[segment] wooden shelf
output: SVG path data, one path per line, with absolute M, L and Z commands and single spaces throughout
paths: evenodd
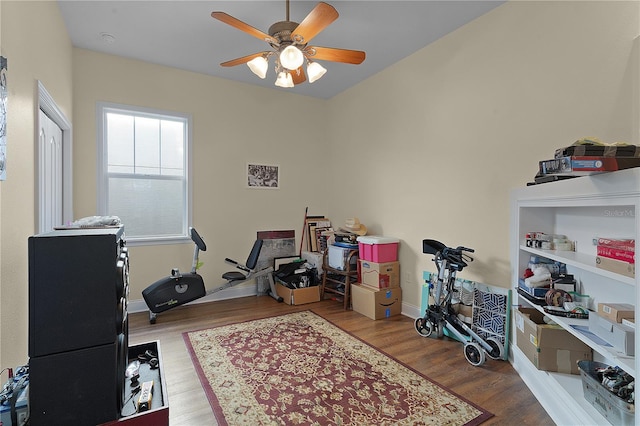
M 561 262 L 569 266 L 574 266 L 586 271 L 605 277 L 610 278 L 625 284 L 635 286 L 635 278 L 625 276 L 600 268 L 596 266 L 596 256 L 570 251 L 545 250 L 532 248 L 522 244 L 519 249 L 528 252 L 532 254 L 548 258 L 555 261 Z
M 567 273 L 574 275 L 578 286 L 577 291 L 583 295 L 588 295 L 588 309 L 597 310 L 598 303 L 622 302 L 635 304 L 637 312 L 640 306 L 639 277 L 630 277 L 600 268 L 596 263 L 597 250 L 594 241 L 597 237 L 631 238 L 638 240 L 640 236 L 640 221 L 636 218 L 640 208 L 640 168 L 625 170 L 536 185 L 514 190 L 511 195 L 511 258 L 513 290 L 517 293 L 518 281 L 528 266 L 531 256 L 538 256 L 566 264 Z M 606 420 L 599 411 L 584 398 L 580 376 L 540 371 L 521 353 L 515 336 L 511 352 L 514 367 L 549 414 L 559 424 L 607 424 Z M 536 305 L 518 294 L 515 302 L 540 311 L 569 333 L 592 349 L 594 361 L 619 366 L 634 377 L 639 368 L 637 357 L 627 355 L 613 347 L 604 345 L 595 337 L 581 331 L 575 326 L 588 330 L 589 320 L 562 317 L 545 313 L 543 307 Z M 544 250 L 527 246 L 524 242 L 525 234 L 530 232 L 541 232 L 552 235 L 564 235 L 573 242 L 577 251 Z M 640 353 L 640 340 L 635 340 L 635 352 Z M 589 315 L 598 315 L 592 311 Z
M 588 326 L 588 319 L 569 318 L 547 314 L 541 306 L 530 303 L 526 298 L 520 298 L 520 302 L 527 303 L 532 307 L 541 312 L 556 323 L 562 327 L 574 336 L 592 348 L 596 352 L 600 354 L 609 364 L 618 365 L 631 375 L 635 377 L 635 357 L 626 355 L 621 352 L 617 351 L 611 346 L 604 346 L 595 342 L 586 335 L 577 330 L 574 326 Z M 591 311 L 590 315 L 597 315 Z

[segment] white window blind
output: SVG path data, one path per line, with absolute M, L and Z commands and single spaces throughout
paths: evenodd
M 119 216 L 125 226 L 126 237 L 130 242 L 154 243 L 188 239 L 191 205 L 190 174 L 190 117 L 186 115 L 129 106 L 102 103 L 98 104 L 98 167 L 98 214 Z

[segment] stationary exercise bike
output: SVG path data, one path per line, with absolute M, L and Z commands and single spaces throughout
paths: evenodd
M 486 360 L 486 355 L 493 359 L 502 359 L 504 354 L 504 347 L 501 341 L 494 337 L 483 338 L 476 333 L 462 321 L 458 317 L 453 308 L 452 301 L 457 272 L 461 271 L 474 259 L 464 252 L 473 253 L 473 249 L 460 246 L 456 248 L 448 247 L 436 240 L 424 239 L 423 244 L 423 254 L 433 254 L 438 273 L 435 290 L 432 294 L 434 302 L 429 305 L 424 316 L 416 319 L 415 324 L 416 331 L 423 337 L 430 337 L 434 331 L 439 339 L 444 335 L 445 330 L 464 344 L 463 350 L 465 357 L 469 363 L 475 366 L 481 366 Z
M 267 275 L 270 285 L 270 295 L 280 303 L 283 299 L 277 295 L 272 275 L 273 267 L 267 267 L 260 270 L 255 270 L 263 243 L 263 239 L 256 239 L 245 265 L 226 257 L 225 262 L 235 265 L 241 271 L 232 271 L 224 273 L 221 277 L 227 281 L 222 286 L 206 291 L 203 278 L 197 272 L 200 251 L 206 251 L 206 244 L 194 228 L 190 226 L 189 230 L 190 236 L 195 245 L 192 267 L 190 273 L 181 273 L 178 268 L 172 268 L 171 275 L 158 280 L 142 291 L 142 295 L 149 309 L 149 320 L 152 325 L 156 322 L 157 314 L 182 305 L 216 292 L 236 285 L 250 279 Z

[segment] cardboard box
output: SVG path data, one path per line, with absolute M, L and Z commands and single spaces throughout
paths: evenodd
M 623 319 L 631 319 L 635 318 L 635 306 L 631 304 L 623 303 L 598 303 L 598 314 L 603 317 L 607 318 L 612 321 L 619 323 L 621 323 Z
M 518 282 L 518 287 L 530 295 L 537 298 L 544 298 L 547 292 L 550 288 L 550 286 L 544 287 L 530 287 L 526 285 L 526 279 L 520 278 Z
M 472 324 L 473 318 L 473 307 L 471 306 L 460 303 L 461 304 L 454 305 L 454 306 L 458 307 L 453 309 L 457 309 L 458 317 L 460 320 L 467 324 Z
M 603 269 L 626 276 L 633 278 L 635 278 L 635 264 L 608 258 L 603 256 L 596 256 L 596 266 Z
M 621 323 L 624 325 L 628 326 L 635 329 L 635 319 L 633 318 L 623 318 Z
M 359 264 L 358 275 L 362 284 L 378 289 L 386 288 L 399 287 L 400 285 L 400 267 L 399 262 L 377 263 L 363 260 L 359 260 Z
M 517 346 L 534 365 L 540 370 L 572 374 L 580 374 L 577 365 L 578 360 L 592 360 L 592 351 L 590 347 L 561 327 L 544 323 L 544 314 L 533 308 L 520 308 L 515 311 Z
M 276 293 L 283 298 L 283 302 L 289 305 L 300 305 L 320 301 L 320 290 L 319 286 L 312 286 L 304 288 L 295 289 L 291 289 L 279 283 L 276 283 Z
M 353 310 L 375 320 L 400 314 L 402 309 L 402 290 L 398 287 L 378 290 L 359 284 L 351 284 L 351 291 L 352 306 Z
M 394 262 L 398 260 L 398 250 L 399 240 L 395 238 L 376 236 L 359 236 L 357 239 L 359 247 L 359 255 L 360 259 L 366 260 L 378 263 Z
M 597 336 L 601 338 L 610 344 L 616 349 L 622 352 L 626 355 L 633 356 L 635 352 L 634 348 L 635 336 L 635 329 L 631 327 L 610 320 L 595 313 L 591 313 L 589 316 L 589 330 Z

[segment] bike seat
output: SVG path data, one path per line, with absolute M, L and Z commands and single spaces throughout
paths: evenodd
M 423 253 L 428 254 L 432 254 L 434 255 L 438 253 L 438 252 L 442 252 L 446 247 L 446 245 L 436 240 L 430 239 L 424 239 L 423 242 Z
M 241 272 L 237 271 L 232 271 L 228 272 L 225 272 L 222 276 L 223 279 L 232 280 L 244 280 L 248 277 L 247 276 Z

